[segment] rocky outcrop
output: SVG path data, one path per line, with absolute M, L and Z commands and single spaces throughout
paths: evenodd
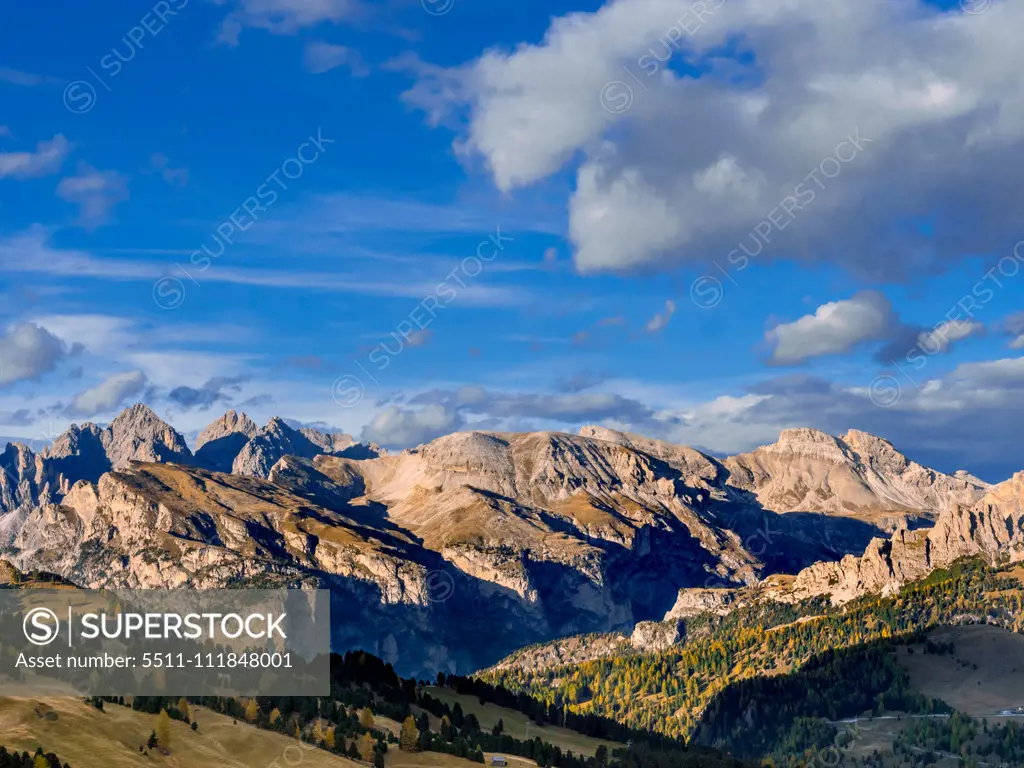
M 630 644 L 634 650 L 642 652 L 660 652 L 682 641 L 684 637 L 685 626 L 679 621 L 664 621 L 660 622 L 644 621 L 637 624 L 630 638 Z
M 718 615 L 724 615 L 729 612 L 737 597 L 737 589 L 722 589 L 692 588 L 690 589 L 680 589 L 675 603 L 664 617 L 666 621 L 690 618 L 705 613 L 712 613 Z
M 516 669 L 531 670 L 547 669 L 575 665 L 596 659 L 629 652 L 632 648 L 629 636 L 617 633 L 604 633 L 572 636 L 520 649 L 497 663 L 487 671 Z
M 773 592 L 776 599 L 797 600 L 826 594 L 834 604 L 841 604 L 870 593 L 893 594 L 906 582 L 923 577 L 936 568 L 945 567 L 964 557 L 982 556 L 994 563 L 1024 561 L 1024 471 L 1002 484 L 993 487 L 981 500 L 970 506 L 957 505 L 941 514 L 932 528 L 912 531 L 900 527 L 889 540 L 874 539 L 861 557 L 849 555 L 837 562 L 816 563 L 798 574 L 790 587 Z

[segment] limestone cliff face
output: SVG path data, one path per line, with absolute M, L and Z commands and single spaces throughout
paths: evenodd
M 279 586 L 314 585 L 331 589 L 336 621 L 334 626 L 336 648 L 363 647 L 383 651 L 385 638 L 393 660 L 408 669 L 428 670 L 428 660 L 442 661 L 441 668 L 465 669 L 477 662 L 473 650 L 460 647 L 456 630 L 467 631 L 469 621 L 502 621 L 492 611 L 488 597 L 435 554 L 423 550 L 412 541 L 371 528 L 339 512 L 319 507 L 273 484 L 257 479 L 225 475 L 176 465 L 133 463 L 123 471 L 106 473 L 97 483 L 79 482 L 60 502 L 36 508 L 25 520 L 14 542 L 19 567 L 45 569 L 84 587 L 157 588 L 210 588 L 228 585 Z M 503 620 L 518 624 L 521 618 L 512 607 Z M 510 640 L 533 639 L 528 633 Z
M 630 644 L 634 650 L 642 652 L 660 652 L 682 641 L 684 634 L 683 629 L 684 625 L 677 621 L 664 621 L 660 622 L 644 621 L 637 624 L 630 638 Z
M 737 589 L 724 589 L 692 588 L 679 590 L 676 601 L 664 618 L 667 621 L 689 618 L 708 612 L 720 615 L 727 614 L 737 598 Z
M 612 440 L 547 432 L 520 434 L 468 432 L 450 435 L 399 455 L 350 465 L 364 477 L 367 502 L 385 508 L 389 519 L 466 572 L 500 586 L 538 608 L 536 615 L 555 634 L 629 629 L 639 619 L 661 617 L 674 600 L 679 587 L 706 581 L 741 584 L 756 581 L 763 563 L 743 547 L 742 539 L 703 509 L 712 493 L 724 494 L 708 485 L 720 473 L 714 461 L 688 449 L 678 449 L 672 463 L 639 450 L 617 433 Z
M 936 514 L 957 504 L 972 504 L 989 486 L 965 473 L 945 475 L 910 461 L 887 441 L 864 432 L 853 430 L 839 438 L 811 429 L 784 429 L 777 443 L 726 459 L 724 463 L 730 474 L 730 485 L 752 492 L 763 506 L 778 512 L 794 511 L 868 515 L 894 511 L 916 511 Z
M 817 563 L 797 574 L 791 589 L 775 591 L 777 599 L 795 600 L 826 594 L 834 604 L 841 604 L 870 593 L 892 594 L 908 581 L 926 576 L 933 569 L 948 566 L 960 558 L 980 555 L 995 563 L 1024 561 L 1024 471 L 1005 482 L 993 487 L 981 500 L 970 506 L 956 505 L 939 515 L 933 528 L 910 531 L 905 528 L 898 529 L 889 540 L 874 539 L 861 557 L 848 555 L 840 561 Z

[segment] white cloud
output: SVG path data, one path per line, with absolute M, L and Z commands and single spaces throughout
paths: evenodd
M 136 367 L 146 374 L 147 379 L 159 386 L 170 388 L 184 385 L 200 388 L 210 380 L 222 377 L 235 377 L 241 373 L 246 356 L 213 352 L 169 351 L 137 351 L 123 356 L 123 361 Z
M 1011 337 L 1008 343 L 1009 348 L 1014 349 L 1024 349 L 1024 311 L 1020 311 L 1012 314 L 1005 319 L 1001 324 L 1001 330 Z
M 953 342 L 984 333 L 984 325 L 978 322 L 961 320 L 952 320 L 944 322 L 932 330 L 923 332 L 918 337 L 918 343 L 921 349 L 930 355 L 939 352 L 948 352 Z
M 1011 31 L 1024 25 L 1024 5 L 995 0 L 984 14 L 970 15 L 912 1 L 847 5 L 809 0 L 767 3 L 762 0 L 613 0 L 594 13 L 575 12 L 552 20 L 541 42 L 489 50 L 470 64 L 448 69 L 412 64 L 420 79 L 405 96 L 437 123 L 453 112 L 466 121 L 455 147 L 469 157 L 480 156 L 502 191 L 540 182 L 581 157 L 569 210 L 571 235 L 579 270 L 618 269 L 677 260 L 698 261 L 729 253 L 803 181 L 816 195 L 770 233 L 769 256 L 789 256 L 802 243 L 808 258 L 837 262 L 863 273 L 895 276 L 970 252 L 992 251 L 1016 240 L 1024 202 L 1004 195 L 1024 157 L 1024 107 L 1015 76 L 1024 66 L 1024 49 L 1014 44 Z M 962 233 L 938 240 L 892 223 L 938 207 L 955 212 L 948 231 Z M 706 72 L 702 77 L 681 76 L 654 57 L 669 54 Z M 736 43 L 750 54 L 743 63 L 720 52 Z M 617 115 L 626 89 L 633 89 L 629 109 Z
M 73 147 L 62 134 L 58 134 L 48 141 L 42 141 L 37 144 L 35 152 L 0 153 L 0 179 L 8 177 L 23 179 L 43 176 L 57 172 Z
M 71 353 L 64 341 L 45 328 L 32 323 L 22 323 L 12 327 L 4 334 L 0 336 L 0 387 L 4 387 L 20 381 L 38 381 L 41 376 L 56 369 L 58 363 Z
M 780 324 L 766 333 L 766 341 L 773 346 L 770 362 L 783 365 L 800 363 L 814 357 L 847 352 L 865 341 L 880 340 L 891 334 L 897 323 L 889 300 L 877 292 L 865 291 L 849 299 L 826 303 L 818 308 L 813 315 L 807 315 L 791 323 Z
M 67 201 L 79 206 L 78 222 L 83 226 L 90 228 L 106 223 L 114 207 L 128 199 L 127 177 L 115 171 L 99 171 L 85 164 L 80 164 L 78 175 L 62 179 L 56 190 L 57 195 Z
M 379 411 L 363 430 L 362 439 L 388 446 L 415 446 L 431 440 L 439 436 L 458 430 L 462 424 L 461 416 L 455 409 L 439 404 L 431 404 L 417 409 L 407 409 L 396 406 L 389 406 Z
M 4 82 L 27 87 L 33 87 L 45 84 L 57 84 L 61 82 L 58 78 L 23 71 L 4 66 L 0 68 L 0 82 Z
M 1007 387 L 1024 388 L 1024 357 L 962 364 L 949 374 L 947 379 L 955 385 L 963 388 L 964 393 L 979 398 L 984 397 L 984 392 L 994 389 L 1002 390 Z
M 304 53 L 304 59 L 307 69 L 311 72 L 317 74 L 324 73 L 342 66 L 347 66 L 354 77 L 366 77 L 370 71 L 357 50 L 343 46 L 330 44 L 322 41 L 313 41 L 307 44 Z
M 96 314 L 88 315 L 49 315 L 34 317 L 30 321 L 46 328 L 65 341 L 71 344 L 79 344 L 89 352 L 95 354 L 116 354 L 134 346 L 139 340 L 138 334 L 134 329 L 134 322 L 127 318 Z
M 410 347 L 420 347 L 425 345 L 430 341 L 433 336 L 433 332 L 428 329 L 414 331 L 408 334 L 407 341 Z
M 455 262 L 444 271 L 425 271 L 415 280 L 395 281 L 391 269 L 376 276 L 343 273 L 336 271 L 311 272 L 287 269 L 216 268 L 201 273 L 204 282 L 257 286 L 284 289 L 304 289 L 395 298 L 406 298 L 420 301 L 436 292 Z M 117 281 L 135 281 L 152 283 L 164 275 L 167 267 L 159 263 L 95 257 L 88 252 L 55 248 L 50 243 L 49 232 L 36 224 L 28 230 L 0 240 L 0 267 L 8 271 L 74 277 L 86 276 Z M 457 275 L 464 282 L 465 288 L 452 281 L 457 294 L 454 304 L 458 306 L 522 306 L 536 300 L 536 292 L 515 286 L 489 285 Z
M 69 416 L 80 418 L 91 418 L 97 415 L 110 413 L 116 410 L 128 399 L 136 397 L 142 393 L 147 383 L 147 377 L 140 371 L 132 371 L 111 376 L 99 384 L 76 395 L 67 410 Z
M 657 332 L 666 327 L 669 323 L 676 310 L 676 305 L 674 301 L 670 299 L 665 302 L 663 312 L 654 315 L 645 325 L 645 330 L 649 333 Z
M 188 186 L 189 174 L 188 169 L 184 168 L 175 168 L 170 165 L 170 159 L 161 153 L 156 153 L 151 156 L 150 162 L 153 168 L 160 172 L 161 177 L 166 183 L 183 187 Z
M 238 0 L 236 7 L 222 23 L 219 40 L 230 45 L 237 45 L 241 31 L 245 26 L 263 29 L 276 34 L 294 34 L 302 29 L 312 27 L 325 22 L 337 23 L 351 19 L 361 12 L 365 5 L 360 0 Z

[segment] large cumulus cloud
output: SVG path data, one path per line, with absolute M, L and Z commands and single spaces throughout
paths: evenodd
M 582 271 L 615 270 L 724 256 L 744 244 L 760 258 L 787 256 L 840 263 L 863 276 L 902 277 L 937 266 L 964 253 L 1004 250 L 1017 240 L 1024 201 L 1012 193 L 1024 154 L 1024 102 L 1018 86 L 1024 51 L 1014 38 L 1024 23 L 1024 4 L 997 0 L 981 14 L 945 11 L 916 0 L 868 4 L 816 0 L 613 0 L 597 11 L 555 18 L 540 43 L 489 52 L 458 68 L 418 67 L 420 79 L 406 95 L 438 122 L 447 112 L 465 112 L 469 121 L 456 146 L 465 157 L 482 159 L 499 189 L 510 190 L 542 181 L 570 165 L 577 181 L 568 209 L 577 266 Z M 752 230 L 774 210 L 778 222 L 760 239 Z M 936 231 L 913 226 L 914 218 L 938 215 Z M 782 215 L 786 198 L 800 198 L 805 204 Z

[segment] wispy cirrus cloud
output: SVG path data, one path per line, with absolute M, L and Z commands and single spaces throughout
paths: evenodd
M 99 171 L 84 163 L 79 166 L 77 175 L 63 178 L 55 191 L 57 196 L 68 202 L 76 204 L 79 208 L 78 225 L 91 229 L 107 223 L 115 207 L 129 198 L 127 177 L 115 171 Z
M 0 82 L 26 87 L 33 87 L 41 85 L 52 85 L 62 83 L 60 79 L 44 75 L 24 71 L 4 66 L 0 66 Z
M 664 310 L 652 316 L 645 325 L 645 331 L 649 333 L 655 333 L 665 328 L 669 323 L 676 310 L 676 305 L 674 301 L 670 299 L 665 301 Z
M 220 42 L 230 45 L 239 45 L 242 30 L 246 27 L 261 29 L 277 34 L 294 34 L 301 30 L 325 23 L 338 23 L 355 19 L 366 10 L 366 5 L 360 0 L 236 0 L 230 13 L 222 22 L 218 37 Z M 214 0 L 219 4 L 226 4 L 230 0 Z
M 377 275 L 353 272 L 219 267 L 204 272 L 205 282 L 265 287 L 272 289 L 305 289 L 334 293 L 346 293 L 420 300 L 435 293 L 447 277 L 444 271 L 423 269 L 401 281 L 395 281 L 389 271 L 381 269 Z M 0 266 L 7 271 L 79 278 L 92 278 L 117 282 L 151 282 L 167 273 L 167 264 L 136 260 L 97 258 L 86 251 L 56 248 L 51 244 L 49 234 L 42 226 L 35 226 L 26 231 L 0 240 Z M 458 288 L 458 305 L 463 306 L 527 306 L 536 300 L 536 291 L 514 285 L 494 285 L 468 281 Z
M 0 153 L 0 179 L 7 177 L 21 179 L 43 176 L 58 172 L 72 148 L 72 144 L 61 134 L 57 134 L 51 140 L 38 142 L 35 151 L 7 152 Z
M 304 50 L 304 61 L 307 69 L 314 74 L 321 74 L 345 66 L 354 77 L 366 77 L 372 72 L 357 50 L 349 47 L 327 43 L 323 41 L 311 41 Z

